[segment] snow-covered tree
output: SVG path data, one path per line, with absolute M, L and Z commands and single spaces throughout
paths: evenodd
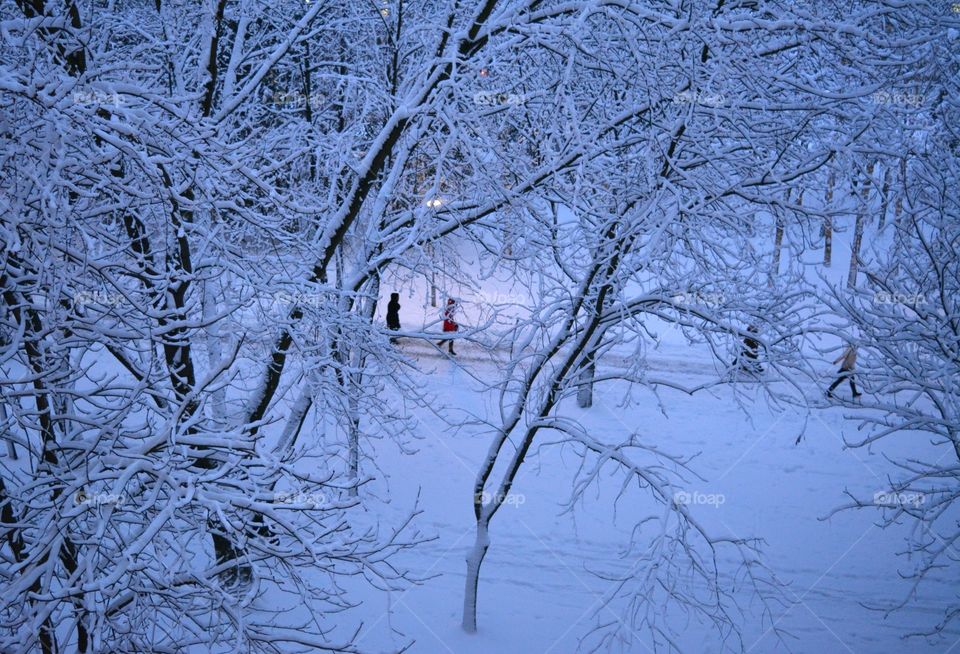
M 563 409 L 564 400 L 577 395 L 581 406 L 589 406 L 588 386 L 621 379 L 655 394 L 658 387 L 698 392 L 669 377 L 650 376 L 644 358 L 657 337 L 652 324 L 675 324 L 693 341 L 708 342 L 717 354 L 717 384 L 730 380 L 730 361 L 751 325 L 757 329 L 764 359 L 773 373 L 780 373 L 789 390 L 767 384 L 770 401 L 807 402 L 795 381 L 810 374 L 812 363 L 800 354 L 805 334 L 823 310 L 795 264 L 768 287 L 769 239 L 758 245 L 758 230 L 789 214 L 797 234 L 809 234 L 831 219 L 834 208 L 804 204 L 804 190 L 828 180 L 830 162 L 840 153 L 872 152 L 879 147 L 867 98 L 872 85 L 851 88 L 844 76 L 829 74 L 839 64 L 861 78 L 884 71 L 856 55 L 869 45 L 895 57 L 909 51 L 899 36 L 882 36 L 893 11 L 878 13 L 873 5 L 818 7 L 816 22 L 802 9 L 777 3 L 725 3 L 581 8 L 578 18 L 597 38 L 581 37 L 578 50 L 565 61 L 566 78 L 598 82 L 583 110 L 603 118 L 579 117 L 587 141 L 608 147 L 556 179 L 549 189 L 573 215 L 564 221 L 546 214 L 537 233 L 537 302 L 513 336 L 512 356 L 498 385 L 501 417 L 474 486 L 476 540 L 467 560 L 463 627 L 475 631 L 481 565 L 492 542 L 490 521 L 515 493 L 519 472 L 539 442 L 571 447 L 584 461 L 570 503 L 608 468 L 623 475 L 624 487 L 642 490 L 651 508 L 637 528 L 654 524 L 635 571 L 618 582 L 610 598 L 626 612 L 622 621 L 602 625 L 594 635 L 608 645 L 614 638 L 632 644 L 644 629 L 657 644 L 673 644 L 670 621 L 652 609 L 670 601 L 714 624 L 723 638 L 736 633 L 737 607 L 710 563 L 725 547 L 736 553 L 761 597 L 776 586 L 763 576 L 752 541 L 725 537 L 702 527 L 691 510 L 672 501 L 683 482 L 682 458 L 639 430 L 615 439 L 586 430 Z M 626 370 L 597 371 L 606 350 L 633 346 Z M 933 40 L 932 7 L 923 5 L 912 14 L 918 39 Z
M 851 447 L 864 447 L 907 436 L 931 441 L 939 455 L 935 459 L 918 456 L 895 460 L 903 473 L 871 497 L 855 497 L 853 507 L 881 509 L 883 526 L 913 522 L 907 551 L 911 561 L 901 573 L 913 582 L 912 587 L 958 565 L 960 474 L 960 219 L 960 169 L 957 165 L 960 137 L 956 129 L 957 105 L 945 95 L 939 101 L 944 122 L 940 131 L 930 133 L 926 149 L 913 153 L 908 159 L 910 185 L 906 188 L 904 213 L 864 255 L 863 280 L 853 291 L 835 293 L 830 304 L 849 321 L 848 338 L 861 346 L 858 368 L 868 399 L 854 417 L 862 421 L 866 434 L 848 440 Z M 939 632 L 960 615 L 960 606 L 954 603 L 945 607 L 941 621 L 930 629 Z M 951 54 L 950 64 L 956 69 L 956 58 Z
M 266 408 L 298 385 L 319 396 L 332 387 L 320 366 L 278 391 L 249 381 L 248 371 L 269 357 L 275 322 L 285 314 L 314 320 L 294 335 L 307 358 L 313 351 L 305 335 L 336 333 L 353 319 L 335 312 L 346 294 L 331 286 L 323 303 L 282 274 L 293 259 L 319 257 L 314 240 L 327 189 L 302 190 L 306 175 L 289 162 L 311 162 L 310 150 L 289 137 L 306 118 L 273 93 L 287 62 L 305 51 L 324 7 L 290 2 L 272 8 L 253 3 L 134 3 L 115 8 L 92 3 L 3 3 L 2 139 L 2 249 L 4 438 L 19 456 L 3 467 L 0 512 L 3 525 L 3 651 L 173 651 L 196 645 L 215 651 L 292 649 L 353 651 L 351 630 L 336 631 L 328 616 L 350 607 L 342 580 L 359 576 L 392 588 L 406 575 L 389 562 L 392 553 L 417 539 L 403 536 L 405 521 L 382 528 L 354 512 L 356 477 L 339 467 L 321 443 L 312 441 L 305 461 L 303 401 L 294 405 L 287 422 L 274 429 Z M 339 19 L 360 27 L 366 22 L 346 11 Z M 326 351 L 328 366 L 351 365 Z M 340 45 L 332 35 L 317 44 Z

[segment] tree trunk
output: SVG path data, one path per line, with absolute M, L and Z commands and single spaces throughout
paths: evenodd
M 596 367 L 596 363 L 592 354 L 587 358 L 579 374 L 578 382 L 577 403 L 580 408 L 590 408 L 593 404 L 593 390 Z
M 854 236 L 851 248 L 851 255 L 849 273 L 847 283 L 847 287 L 852 288 L 855 286 L 858 274 L 859 258 L 865 222 L 872 175 L 874 168 L 874 162 L 867 165 L 866 177 L 861 194 L 861 202 L 857 212 Z
M 355 347 L 350 357 L 352 370 L 346 376 L 348 399 L 348 477 L 352 483 L 348 492 L 351 497 L 358 496 L 358 485 L 360 480 L 359 467 L 360 454 L 359 450 L 361 433 L 360 428 L 361 417 L 360 408 L 360 397 L 363 386 L 365 362 L 366 355 L 362 348 Z M 360 299 L 359 313 L 372 324 L 376 310 L 376 300 L 379 296 L 381 287 L 379 274 L 374 274 L 370 280 L 367 292 L 367 299 Z
M 900 228 L 901 216 L 903 208 L 903 201 L 906 194 L 906 158 L 902 157 L 900 160 L 900 166 L 899 187 L 897 191 L 897 197 L 894 210 L 894 223 L 895 227 Z
M 431 241 L 426 244 L 426 253 L 429 259 L 431 268 L 427 282 L 428 282 L 428 295 L 427 299 L 429 302 L 431 307 L 437 307 L 437 291 L 435 266 L 436 266 L 434 245 Z
M 304 119 L 307 125 L 313 125 L 314 108 L 313 104 L 315 100 L 314 95 L 312 75 L 312 61 L 309 40 L 304 40 L 303 45 L 303 55 L 301 66 L 303 82 L 302 86 L 304 101 Z M 313 184 L 317 183 L 318 171 L 316 151 L 312 149 L 309 155 L 308 178 L 309 183 Z M 314 228 L 313 222 L 301 216 L 298 220 L 298 232 L 307 236 Z
M 359 460 L 360 424 L 358 391 L 355 386 L 349 393 L 348 403 L 349 407 L 348 426 L 348 478 L 351 483 L 347 494 L 355 498 L 358 494 L 359 474 Z M 352 387 L 356 376 L 352 374 L 348 374 L 348 382 Z
M 773 258 L 770 275 L 768 281 L 768 285 L 772 286 L 775 280 L 779 275 L 779 270 L 781 261 L 783 240 L 785 231 L 785 221 L 783 212 L 778 211 L 777 215 Z M 785 196 L 785 204 L 789 204 L 791 193 L 791 189 L 787 189 Z M 803 194 L 802 190 L 798 192 L 797 201 L 798 205 L 802 204 Z
M 202 299 L 202 316 L 206 324 L 205 331 L 209 369 L 214 370 L 220 365 L 223 354 L 221 346 L 223 339 L 220 329 L 220 323 L 214 319 L 218 312 L 217 298 L 213 287 L 214 283 L 213 279 L 205 279 L 202 283 L 203 294 Z M 226 400 L 226 389 L 222 386 L 212 392 L 213 401 L 212 406 L 213 417 L 217 425 L 224 427 L 227 421 Z
M 800 207 L 802 206 L 804 194 L 804 189 L 801 188 L 798 193 L 796 201 L 797 206 Z
M 824 209 L 825 213 L 823 226 L 824 234 L 824 250 L 823 263 L 825 267 L 830 267 L 832 262 L 832 217 L 830 213 L 832 209 L 833 192 L 836 178 L 835 173 L 831 173 L 828 178 Z
M 5 431 L 6 431 L 8 417 L 5 400 L 0 397 L 0 424 L 2 424 Z M 12 460 L 17 460 L 17 455 L 14 443 L 11 437 L 4 440 L 6 440 L 8 454 Z
M 891 170 L 889 166 L 885 166 L 884 177 L 881 195 L 881 205 L 879 213 L 878 226 L 878 230 L 883 229 L 885 222 L 886 215 L 889 204 L 889 194 L 891 183 Z
M 488 530 L 488 524 L 484 518 L 479 518 L 477 522 L 477 528 L 475 542 L 473 547 L 466 557 L 466 574 L 462 626 L 467 633 L 477 633 L 477 601 L 479 574 L 482 563 L 490 544 Z
M 772 287 L 775 277 L 778 277 L 781 255 L 781 251 L 784 232 L 784 220 L 781 212 L 777 210 L 775 236 L 773 258 L 768 283 Z

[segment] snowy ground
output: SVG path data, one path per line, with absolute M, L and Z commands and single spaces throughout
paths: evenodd
M 924 584 L 903 610 L 889 615 L 864 607 L 898 602 L 909 592 L 908 583 L 898 578 L 912 563 L 896 553 L 904 548 L 906 532 L 876 527 L 876 513 L 849 511 L 824 519 L 835 508 L 848 501 L 844 490 L 868 498 L 888 487 L 887 476 L 895 471 L 884 455 L 918 455 L 929 447 L 924 436 L 907 434 L 872 451 L 844 449 L 842 437 L 857 428 L 841 408 L 827 408 L 805 415 L 794 409 L 772 412 L 761 399 L 748 400 L 748 413 L 738 407 L 729 388 L 691 397 L 675 391 L 662 391 L 666 417 L 649 394 L 631 407 L 619 408 L 623 387 L 601 388 L 592 410 L 564 406 L 591 430 L 634 431 L 675 455 L 699 455 L 691 466 L 703 479 L 690 478 L 689 492 L 723 499 L 693 507 L 698 518 L 715 530 L 739 536 L 762 536 L 764 559 L 779 580 L 788 584 L 787 605 L 773 609 L 775 627 L 788 633 L 780 642 L 754 612 L 743 637 L 748 652 L 960 652 L 960 632 L 953 630 L 938 639 L 901 639 L 903 635 L 935 625 L 959 584 L 956 568 Z M 612 500 L 620 478 L 593 492 L 572 513 L 562 514 L 576 461 L 554 446 L 530 457 L 514 490 L 523 501 L 505 508 L 492 520 L 492 544 L 480 577 L 478 634 L 470 636 L 460 630 L 465 554 L 473 539 L 471 488 L 490 436 L 479 430 L 450 433 L 432 428 L 437 419 L 424 415 L 416 455 L 403 455 L 387 440 L 369 444 L 368 453 L 376 459 L 392 502 L 386 513 L 407 511 L 420 491 L 420 528 L 438 539 L 404 555 L 407 565 L 430 580 L 405 592 L 370 598 L 355 612 L 365 620 L 357 646 L 368 651 L 393 650 L 413 641 L 411 652 L 504 653 L 577 652 L 578 642 L 597 622 L 617 619 L 616 608 L 605 609 L 599 599 L 610 585 L 592 572 L 624 569 L 629 563 L 618 558 L 632 527 L 630 506 L 621 502 L 615 517 Z M 461 356 L 455 364 L 421 344 L 400 344 L 425 369 L 424 388 L 439 400 L 483 415 L 494 408 L 466 369 L 483 378 L 494 369 L 466 345 L 458 346 Z M 650 361 L 692 385 L 713 372 L 689 347 L 678 344 L 663 347 Z M 690 622 L 680 641 L 693 652 L 723 652 L 719 636 L 708 625 Z M 623 651 L 653 651 L 637 642 Z M 804 440 L 794 444 L 805 423 Z

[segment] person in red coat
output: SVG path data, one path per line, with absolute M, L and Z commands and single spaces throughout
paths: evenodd
M 455 320 L 454 316 L 456 309 L 456 302 L 453 298 L 449 298 L 442 314 L 443 320 L 443 333 L 452 333 L 458 331 L 458 325 Z M 439 340 L 437 345 L 442 346 L 445 340 L 448 344 L 448 350 L 451 355 L 455 355 L 453 344 L 453 338 Z

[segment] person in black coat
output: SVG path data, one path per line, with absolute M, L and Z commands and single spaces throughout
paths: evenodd
M 759 354 L 760 344 L 755 337 L 758 331 L 756 325 L 749 325 L 747 329 L 749 335 L 743 338 L 743 345 L 739 359 L 741 371 L 750 372 L 762 372 L 763 368 L 759 361 Z
M 391 298 L 387 306 L 386 323 L 389 330 L 396 331 L 400 329 L 399 311 L 400 309 L 399 294 L 395 292 L 391 294 Z M 397 341 L 396 337 L 390 337 L 390 343 L 396 343 Z

